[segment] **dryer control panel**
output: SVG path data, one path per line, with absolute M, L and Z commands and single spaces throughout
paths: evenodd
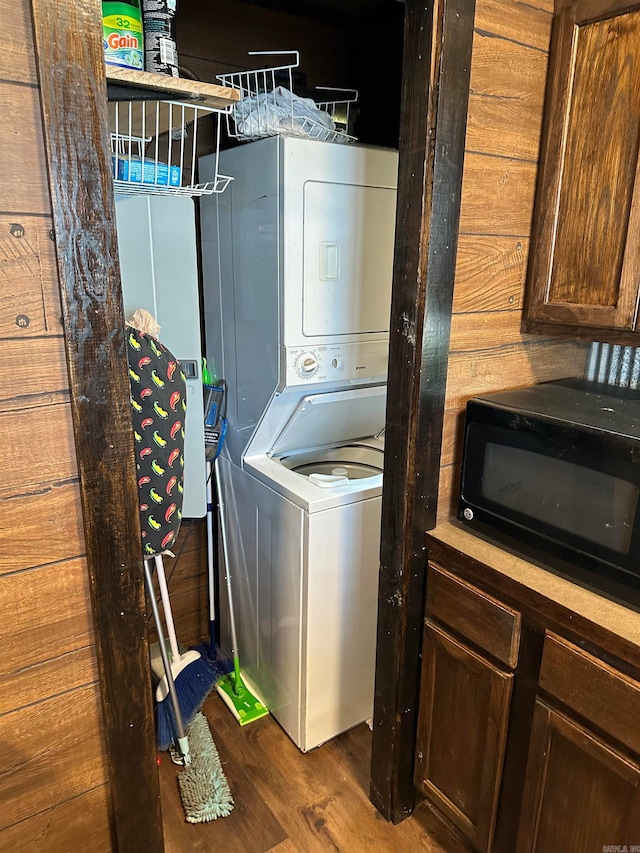
M 282 392 L 285 388 L 320 383 L 334 383 L 355 384 L 386 379 L 388 360 L 388 343 L 384 341 L 360 343 L 288 348 L 282 348 L 280 353 L 281 369 L 281 380 L 278 390 Z

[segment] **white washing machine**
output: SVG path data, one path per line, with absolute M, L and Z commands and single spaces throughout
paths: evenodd
M 374 684 L 387 355 L 398 154 L 389 150 L 274 137 L 223 152 L 220 165 L 235 178 L 226 194 L 201 200 L 207 353 L 230 386 L 226 451 L 217 463 L 225 500 L 241 665 L 275 717 L 303 752 L 372 717 Z M 229 651 L 228 628 L 221 613 L 222 646 Z M 201 159 L 200 177 L 207 180 L 207 158 Z

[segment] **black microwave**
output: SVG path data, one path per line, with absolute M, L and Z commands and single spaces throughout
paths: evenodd
M 512 551 L 634 607 L 640 606 L 640 392 L 581 380 L 562 380 L 470 399 L 467 403 L 458 514 L 460 523 L 472 531 Z

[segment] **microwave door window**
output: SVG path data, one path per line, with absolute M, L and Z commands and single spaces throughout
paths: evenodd
M 520 448 L 490 442 L 485 447 L 481 493 L 485 499 L 501 507 L 507 515 L 517 521 L 519 517 L 538 520 L 541 524 L 565 531 L 618 553 L 625 554 L 629 552 L 640 491 L 634 483 L 564 460 Z

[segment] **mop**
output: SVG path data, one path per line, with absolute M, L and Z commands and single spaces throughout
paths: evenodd
M 216 685 L 216 690 L 229 708 L 241 726 L 266 716 L 269 712 L 265 706 L 247 687 L 241 675 L 231 581 L 231 577 L 226 529 L 225 510 L 220 482 L 220 478 L 216 475 L 216 487 L 223 552 L 232 644 L 233 666 L 233 671 L 221 677 Z
M 238 648 L 230 573 L 224 509 L 219 479 L 216 475 L 216 483 L 221 536 L 222 540 L 232 639 L 233 665 L 232 671 L 217 659 L 215 620 L 215 584 L 214 569 L 212 480 L 216 461 L 219 457 L 224 443 L 227 427 L 226 413 L 227 399 L 227 382 L 218 378 L 215 385 L 207 371 L 208 383 L 204 385 L 205 399 L 205 455 L 207 462 L 207 512 L 210 628 L 209 657 L 210 666 L 216 667 L 218 673 L 223 673 L 215 687 L 240 724 L 244 725 L 268 714 L 266 707 L 247 687 L 240 674 Z

